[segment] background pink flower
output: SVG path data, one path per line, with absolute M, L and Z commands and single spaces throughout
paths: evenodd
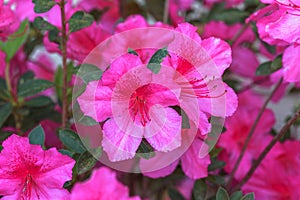
M 115 199 L 122 200 L 139 200 L 140 198 L 136 196 L 134 197 L 130 197 L 128 188 L 120 183 L 118 181 L 116 177 L 116 173 L 109 169 L 105 167 L 98 168 L 100 169 L 95 169 L 92 173 L 91 177 L 87 181 L 80 183 L 75 184 L 71 192 L 71 200 L 79 200 L 83 199 L 96 200 L 100 200 L 98 199 L 105 200 Z
M 12 135 L 3 142 L 3 149 L 0 154 L 0 182 L 1 186 L 0 191 L 0 195 L 3 195 L 5 199 L 68 199 L 69 195 L 68 191 L 63 188 L 64 183 L 72 178 L 72 169 L 75 163 L 72 159 L 59 153 L 56 149 L 43 150 L 39 145 L 30 145 L 28 138 L 21 137 L 16 135 Z

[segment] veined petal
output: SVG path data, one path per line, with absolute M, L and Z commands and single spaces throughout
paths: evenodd
M 103 136 L 102 145 L 104 150 L 108 155 L 110 161 L 114 162 L 133 158 L 141 142 L 143 135 L 143 131 L 137 127 L 136 129 L 126 130 L 122 130 L 124 127 L 121 130 L 120 128 L 114 119 L 112 118 L 105 122 L 103 129 Z M 137 126 L 133 126 L 131 127 L 135 127 Z
M 155 105 L 150 108 L 150 116 L 151 122 L 145 128 L 144 136 L 151 145 L 155 150 L 165 152 L 173 150 L 181 145 L 181 116 L 178 115 L 176 111 L 170 108 L 165 108 Z

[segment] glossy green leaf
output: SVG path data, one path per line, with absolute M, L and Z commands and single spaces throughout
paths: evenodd
M 216 196 L 216 200 L 230 200 L 229 194 L 228 193 L 224 188 L 220 187 L 217 192 Z
M 256 73 L 257 76 L 262 76 L 269 75 L 278 70 L 282 68 L 282 55 L 281 55 L 277 57 L 272 61 L 270 61 L 263 63 L 257 68 Z
M 63 129 L 59 130 L 59 137 L 62 143 L 70 150 L 74 152 L 82 154 L 83 153 L 86 151 L 85 147 L 84 147 L 78 134 L 73 131 L 69 129 Z
M 54 102 L 51 100 L 52 99 L 46 96 L 39 96 L 34 98 L 33 98 L 29 100 L 24 103 L 26 106 L 33 107 L 43 107 L 48 105 Z
M 43 13 L 48 12 L 55 4 L 56 6 L 56 2 L 53 0 L 33 0 L 31 1 L 35 4 L 34 7 L 34 12 L 39 13 Z
M 2 127 L 5 122 L 11 114 L 13 109 L 12 105 L 9 103 L 7 103 L 5 104 L 0 107 L 0 128 Z
M 243 195 L 244 194 L 240 191 L 238 191 L 234 192 L 230 197 L 230 200 L 241 200 L 241 199 Z
M 24 20 L 21 24 L 18 30 L 12 35 L 8 37 L 7 41 L 3 42 L 0 39 L 0 50 L 1 48 L 4 53 L 5 51 L 6 57 L 6 62 L 9 62 L 20 48 L 25 42 L 28 36 L 29 32 L 28 28 L 29 26 L 28 20 Z
M 168 190 L 168 194 L 171 200 L 185 200 L 185 199 L 180 192 L 173 188 L 169 188 Z
M 242 200 L 254 200 L 254 193 L 251 193 L 247 194 L 240 199 Z
M 207 186 L 205 182 L 202 180 L 200 179 L 196 181 L 194 185 L 192 193 L 193 195 L 193 199 L 196 200 L 205 200 L 206 195 L 207 191 Z
M 28 137 L 29 137 L 30 144 L 37 144 L 43 146 L 45 142 L 45 133 L 43 128 L 39 125 L 30 132 Z
M 0 99 L 8 99 L 9 97 L 9 92 L 7 90 L 6 81 L 4 79 L 0 78 Z
M 40 17 L 36 17 L 33 22 L 33 26 L 38 29 L 44 31 L 56 30 L 59 31 L 59 29 L 45 20 L 45 19 L 39 16 Z
M 99 80 L 101 79 L 103 72 L 103 71 L 96 66 L 91 64 L 82 64 L 81 66 L 80 64 L 80 69 L 78 71 L 77 76 L 79 76 L 86 84 L 90 82 L 90 81 Z
M 208 171 L 214 171 L 214 170 L 223 168 L 226 164 L 225 162 L 221 161 L 216 158 L 213 158 L 210 165 L 208 167 Z
M 161 63 L 163 60 L 168 54 L 168 52 L 166 48 L 161 48 L 163 49 L 160 49 L 154 53 L 154 54 L 151 58 L 147 66 L 147 68 L 151 70 L 154 74 L 158 74 L 160 70 L 161 66 Z
M 77 31 L 81 29 L 89 26 L 93 23 L 94 19 L 92 15 L 89 14 L 82 11 L 78 11 L 72 15 L 69 21 L 69 25 L 70 29 L 69 29 L 71 33 Z
M 155 156 L 154 150 L 152 146 L 144 139 L 143 139 L 137 151 L 136 150 L 137 155 L 143 158 L 148 160 L 149 159 Z
M 76 163 L 77 167 L 76 166 L 77 171 L 77 175 L 78 174 L 80 175 L 85 173 L 89 171 L 96 165 L 97 161 L 88 151 L 87 151 L 80 155 L 80 156 Z
M 18 87 L 18 97 L 28 97 L 33 96 L 41 92 L 54 86 L 55 85 L 51 82 L 46 80 L 38 79 L 33 79 L 35 80 L 30 80 L 25 82 Z

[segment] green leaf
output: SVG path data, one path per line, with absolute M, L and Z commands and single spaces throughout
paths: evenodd
M 8 103 L 4 104 L 4 105 L 0 107 L 0 128 L 1 128 L 12 112 L 13 108 L 11 104 L 9 103 Z
M 33 98 L 29 100 L 24 103 L 26 106 L 33 107 L 43 107 L 48 105 L 54 102 L 51 100 L 52 99 L 46 96 L 39 96 L 34 98 Z
M 214 15 L 211 19 L 212 20 L 223 21 L 228 24 L 233 24 L 239 22 L 243 22 L 245 19 L 249 14 L 250 13 L 234 8 L 229 8 L 231 9 L 226 9 Z
M 30 144 L 37 144 L 43 146 L 45 142 L 45 133 L 43 128 L 39 125 L 30 132 L 28 137 L 29 137 Z
M 243 195 L 244 194 L 240 191 L 238 191 L 234 192 L 230 197 L 230 200 L 241 200 L 241 199 Z
M 66 155 L 72 158 L 75 154 L 74 152 L 64 149 L 60 149 L 59 152 L 64 155 Z
M 41 16 L 37 17 L 34 19 L 33 26 L 38 29 L 44 31 L 48 31 L 55 30 L 59 31 L 59 29 L 45 20 L 41 17 L 39 17 Z
M 18 97 L 29 97 L 37 94 L 41 92 L 54 86 L 52 82 L 46 80 L 38 79 L 33 79 L 35 80 L 30 80 L 25 82 L 18 87 Z
M 70 33 L 74 32 L 91 25 L 92 24 L 94 20 L 93 16 L 89 14 L 82 11 L 78 11 L 72 15 L 69 21 Z
M 63 72 L 62 67 L 58 67 L 55 73 L 54 79 L 56 94 L 59 100 L 63 99 L 62 98 L 62 94 L 63 80 Z
M 77 167 L 76 170 L 77 168 L 77 174 L 80 175 L 85 173 L 89 171 L 96 165 L 97 161 L 88 151 L 87 151 L 80 155 L 80 156 L 76 163 Z
M 163 49 L 160 49 L 154 53 L 154 54 L 151 58 L 147 66 L 147 68 L 151 70 L 153 73 L 158 74 L 160 70 L 161 66 L 162 65 L 160 65 L 163 60 L 168 54 L 168 52 L 166 48 L 161 48 Z
M 214 170 L 223 168 L 226 164 L 225 162 L 218 160 L 216 159 L 218 158 L 213 158 L 211 163 L 208 167 L 208 171 L 214 171 Z
M 272 73 L 282 68 L 282 55 L 277 56 L 273 61 L 272 60 L 271 67 Z
M 18 87 L 22 84 L 26 82 L 27 81 L 34 79 L 34 73 L 32 71 L 28 71 L 22 75 L 18 81 Z
M 0 153 L 3 149 L 3 146 L 1 144 L 0 147 Z
M 228 192 L 224 189 L 225 188 L 220 187 L 217 192 L 216 196 L 216 200 L 230 200 Z
M 206 195 L 207 191 L 207 186 L 205 182 L 202 180 L 200 179 L 196 181 L 193 188 L 193 199 L 196 200 L 205 200 Z
M 155 156 L 154 150 L 152 146 L 143 138 L 141 143 L 137 151 L 136 150 L 137 155 L 143 158 L 148 160 L 149 159 Z
M 280 69 L 281 67 L 282 69 L 282 55 L 277 56 L 273 61 L 270 61 L 263 63 L 257 68 L 256 73 L 257 76 L 262 76 L 271 74 L 276 71 Z
M 6 55 L 6 62 L 9 62 L 20 48 L 25 42 L 28 36 L 29 32 L 28 28 L 29 26 L 28 20 L 24 20 L 21 24 L 18 30 L 18 31 L 9 37 L 6 42 L 4 42 L 0 41 L 0 47 L 2 50 Z
M 0 78 L 0 99 L 4 99 L 4 100 L 9 98 L 9 92 L 7 90 L 6 81 L 4 79 Z
M 180 192 L 173 188 L 169 188 L 168 190 L 168 194 L 171 200 L 185 200 L 185 199 Z
M 138 53 L 132 49 L 130 48 L 128 48 L 128 53 L 138 56 Z
M 53 42 L 57 44 L 60 44 L 61 42 L 61 36 L 59 36 L 59 32 L 61 32 L 57 29 L 53 29 L 49 31 L 48 35 L 49 41 Z
M 86 84 L 90 82 L 90 81 L 99 80 L 101 79 L 103 72 L 103 71 L 96 66 L 91 64 L 82 64 L 77 74 L 76 75 L 80 77 Z
M 59 131 L 59 137 L 61 141 L 68 149 L 74 151 L 72 152 L 80 153 L 80 154 L 85 152 L 86 150 L 82 143 L 80 138 L 77 133 L 69 129 L 62 129 L 60 130 Z
M 56 2 L 53 0 L 33 0 L 31 1 L 35 4 L 34 8 L 34 12 L 39 13 L 43 13 L 48 12 L 55 4 L 56 6 Z
M 242 200 L 254 200 L 254 193 L 251 193 L 247 194 L 240 199 Z

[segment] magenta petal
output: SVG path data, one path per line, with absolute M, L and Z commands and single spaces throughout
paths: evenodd
M 291 45 L 291 46 L 287 48 L 284 52 L 282 61 L 283 63 L 283 74 L 285 81 L 290 82 L 300 82 L 300 70 L 299 66 L 300 54 L 300 45 Z
M 78 102 L 82 111 L 83 111 L 84 115 L 89 116 L 96 120 L 96 121 L 101 122 L 112 116 L 111 101 L 112 91 L 109 87 L 105 86 L 98 86 L 98 81 L 93 81 L 88 84 L 85 91 L 82 95 L 78 97 Z
M 179 162 L 178 160 L 177 160 L 166 167 L 156 171 L 143 173 L 143 175 L 144 175 L 151 178 L 158 178 L 165 177 L 171 174 L 172 174 L 172 173 L 176 168 Z
M 196 137 L 194 141 L 192 144 L 185 154 L 181 157 L 181 162 L 182 168 L 186 175 L 192 179 L 196 179 L 203 178 L 208 176 L 208 167 L 211 162 L 210 159 L 209 155 L 207 155 L 203 158 L 199 158 L 199 152 L 201 148 L 202 145 L 206 145 L 203 141 L 197 138 Z
M 164 108 L 157 106 L 153 106 L 150 110 L 150 114 L 151 122 L 145 128 L 144 136 L 151 145 L 155 150 L 165 152 L 173 150 L 181 145 L 181 116 L 178 115 L 176 111 L 170 108 Z
M 216 65 L 218 70 L 219 70 L 220 75 L 229 67 L 232 61 L 231 53 L 231 49 L 229 45 L 224 41 L 218 38 L 211 37 L 202 41 L 202 45 L 203 47 L 211 57 Z
M 230 87 L 223 83 L 218 80 L 216 80 L 215 82 L 217 86 L 216 90 L 213 91 L 208 95 L 212 98 L 199 98 L 199 104 L 202 105 L 201 110 L 210 114 L 221 117 L 230 116 L 234 113 L 236 109 L 238 104 L 237 97 L 235 93 Z M 213 82 L 209 83 L 214 85 L 215 84 Z M 223 93 L 224 95 L 221 94 Z
M 135 153 L 139 146 L 141 142 L 143 134 L 142 130 L 137 127 L 135 129 L 122 131 L 120 128 L 117 124 L 114 119 L 109 119 L 111 120 L 106 121 L 103 127 L 103 136 L 102 145 L 104 150 L 108 155 L 110 161 L 114 162 L 133 158 L 135 155 Z

